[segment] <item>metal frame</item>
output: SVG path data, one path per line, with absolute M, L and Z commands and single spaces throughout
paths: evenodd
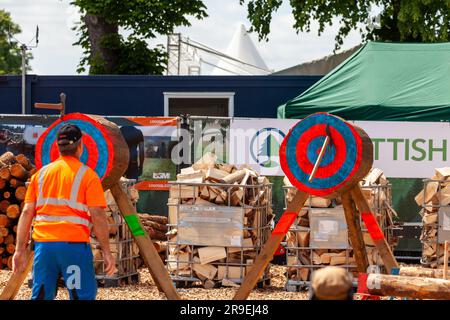
M 245 268 L 249 266 L 246 262 L 246 253 L 244 249 L 249 248 L 253 249 L 256 253 L 254 260 L 269 237 L 271 229 L 271 225 L 268 220 L 269 212 L 272 205 L 272 184 L 244 185 L 213 183 L 197 183 L 175 182 L 168 182 L 177 189 L 179 200 L 181 197 L 181 187 L 192 187 L 193 197 L 193 205 L 195 205 L 196 198 L 195 187 L 210 186 L 220 188 L 226 191 L 228 202 L 223 205 L 231 207 L 231 193 L 233 189 L 240 188 L 244 189 L 244 196 L 242 201 L 245 205 L 237 207 L 242 209 L 242 219 L 243 225 L 242 232 L 249 231 L 256 231 L 256 239 L 254 245 L 250 247 L 241 246 L 239 251 L 233 253 L 239 256 L 240 262 L 230 262 L 229 247 L 225 247 L 227 255 L 225 262 L 219 262 L 217 261 L 210 263 L 215 266 L 225 266 L 226 269 L 224 278 L 233 282 L 239 284 L 244 280 L 245 274 Z M 172 241 L 169 235 L 167 246 L 167 253 L 166 266 L 173 281 L 177 283 L 188 283 L 201 282 L 202 280 L 194 276 L 192 265 L 200 262 L 194 262 L 194 250 L 205 245 L 198 246 L 181 242 L 177 237 L 176 241 Z M 244 219 L 246 210 L 256 210 L 260 212 L 258 221 L 256 227 L 245 227 Z M 182 248 L 188 248 L 189 256 L 189 261 L 182 261 L 170 259 L 170 251 L 173 246 L 176 252 Z M 256 194 L 264 189 L 267 198 L 263 199 L 257 198 L 257 202 L 253 205 L 246 204 L 246 196 L 248 192 Z M 177 223 L 173 224 L 170 220 L 168 226 L 169 232 L 175 229 L 179 230 L 179 206 L 185 205 L 178 202 L 177 204 L 168 204 L 168 206 L 176 206 Z M 240 278 L 229 278 L 229 267 L 240 267 Z M 266 284 L 270 281 L 270 264 L 266 269 L 260 282 Z M 180 264 L 189 264 L 189 275 L 184 272 L 180 272 Z M 168 265 L 176 262 L 176 267 L 173 271 Z M 213 280 L 219 280 L 216 275 Z
M 444 244 L 439 242 L 439 232 L 440 228 L 439 217 L 439 208 L 450 208 L 450 204 L 448 205 L 443 205 L 441 202 L 442 199 L 441 194 L 441 190 L 444 188 L 443 183 L 449 183 L 449 180 L 427 179 L 423 179 L 424 185 L 423 189 L 424 191 L 424 195 L 422 205 L 423 210 L 431 211 L 436 208 L 437 220 L 436 222 L 428 225 L 422 224 L 422 234 L 421 238 L 422 246 L 422 253 L 425 248 L 425 244 L 430 245 L 436 244 L 436 261 L 427 261 L 425 256 L 423 254 L 420 262 L 424 265 L 429 266 L 433 266 L 434 262 L 436 264 L 435 268 L 439 268 L 444 262 L 440 263 L 441 250 L 443 255 L 444 249 L 440 250 Z M 438 188 L 436 193 L 438 196 L 438 205 L 424 203 L 427 196 L 427 184 L 437 182 L 438 182 Z M 436 235 L 435 240 L 431 241 L 428 239 L 423 239 L 425 232 L 431 229 L 436 229 Z
M 139 275 L 137 265 L 137 259 L 139 258 L 139 254 L 134 254 L 133 251 L 134 240 L 130 230 L 127 224 L 119 212 L 112 211 L 112 216 L 115 222 L 114 224 L 109 224 L 109 226 L 117 227 L 117 233 L 110 240 L 110 244 L 116 246 L 117 250 L 117 255 L 116 260 L 118 272 L 112 276 L 107 276 L 104 269 L 105 267 L 102 259 L 94 259 L 94 264 L 98 263 L 101 264 L 101 272 L 97 273 L 96 276 L 97 281 L 105 286 L 105 287 L 118 286 L 123 283 L 131 284 L 132 283 L 139 283 Z M 135 180 L 128 179 L 130 180 L 122 180 L 122 187 L 126 190 L 134 184 Z M 93 248 L 100 245 L 96 238 L 91 237 L 91 245 Z
M 299 291 L 297 290 L 308 288 L 310 284 L 310 279 L 312 272 L 329 265 L 318 264 L 314 264 L 313 259 L 313 254 L 314 250 L 320 250 L 321 248 L 306 247 L 290 246 L 286 241 L 286 269 L 287 267 L 285 289 L 288 291 Z M 387 227 L 386 220 L 388 216 L 382 213 L 389 209 L 387 205 L 381 198 L 381 190 L 383 190 L 389 205 L 392 203 L 392 195 L 391 184 L 379 185 L 366 186 L 360 187 L 364 190 L 371 189 L 378 189 L 377 195 L 372 204 L 372 211 L 376 218 L 388 241 L 393 238 L 393 227 Z M 351 263 L 349 254 L 353 250 L 349 242 L 348 248 L 344 249 L 330 246 L 327 250 L 336 250 L 345 251 L 345 264 L 338 266 L 346 269 L 349 272 L 355 272 L 357 267 L 355 263 Z M 298 245 L 297 231 L 309 231 L 311 227 L 306 227 L 298 226 L 299 218 L 297 218 L 288 231 L 293 232 L 295 238 L 294 242 Z M 301 264 L 301 260 L 299 257 L 302 252 L 308 253 L 310 264 Z M 305 268 L 309 269 L 308 280 L 301 280 L 300 273 L 300 268 Z M 295 189 L 294 187 L 284 186 L 285 198 L 285 204 L 287 207 L 287 194 L 290 189 Z M 289 274 L 289 269 L 295 269 L 296 279 L 290 279 Z M 304 206 L 302 210 L 321 209 L 326 208 L 317 208 L 311 207 L 311 200 L 308 206 Z M 290 264 L 289 259 L 290 255 L 296 257 L 296 264 Z M 362 231 L 368 232 L 361 220 Z M 356 285 L 357 279 L 355 279 L 354 285 Z

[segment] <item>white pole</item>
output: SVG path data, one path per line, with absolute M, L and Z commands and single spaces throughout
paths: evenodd
M 22 60 L 22 114 L 25 114 L 26 112 L 26 87 L 25 89 L 26 81 L 26 46 L 24 45 L 21 46 Z

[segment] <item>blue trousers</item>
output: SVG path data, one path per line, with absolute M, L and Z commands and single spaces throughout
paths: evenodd
M 61 275 L 64 280 L 70 296 L 70 300 L 95 300 L 97 291 L 97 286 L 93 262 L 93 254 L 89 243 L 61 242 L 35 242 L 35 252 L 33 270 L 33 275 L 32 300 L 53 300 L 56 294 L 58 277 Z

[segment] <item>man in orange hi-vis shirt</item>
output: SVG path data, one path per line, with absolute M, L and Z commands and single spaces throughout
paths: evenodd
M 25 199 L 25 205 L 18 224 L 16 249 L 13 259 L 13 272 L 23 272 L 25 265 L 25 252 L 29 239 L 30 229 L 34 218 L 33 232 L 32 236 L 35 243 L 35 255 L 33 269 L 33 286 L 31 299 L 36 300 L 40 299 L 51 300 L 55 298 L 59 274 L 63 276 L 71 299 L 95 300 L 97 290 L 97 286 L 94 272 L 92 251 L 90 245 L 90 230 L 91 224 L 102 249 L 106 274 L 111 275 L 117 272 L 115 260 L 110 251 L 107 220 L 104 210 L 106 202 L 100 180 L 96 173 L 79 160 L 83 152 L 82 133 L 78 127 L 72 124 L 64 124 L 57 132 L 57 143 L 60 156 L 57 160 L 41 168 L 31 179 Z

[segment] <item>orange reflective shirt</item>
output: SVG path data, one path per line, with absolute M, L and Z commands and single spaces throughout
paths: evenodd
M 26 193 L 25 202 L 36 204 L 36 214 L 33 232 L 33 240 L 40 242 L 62 241 L 67 242 L 89 242 L 91 218 L 87 207 L 107 207 L 101 182 L 97 174 L 91 169 L 74 157 L 68 156 L 61 156 L 60 158 L 37 171 L 32 177 Z

